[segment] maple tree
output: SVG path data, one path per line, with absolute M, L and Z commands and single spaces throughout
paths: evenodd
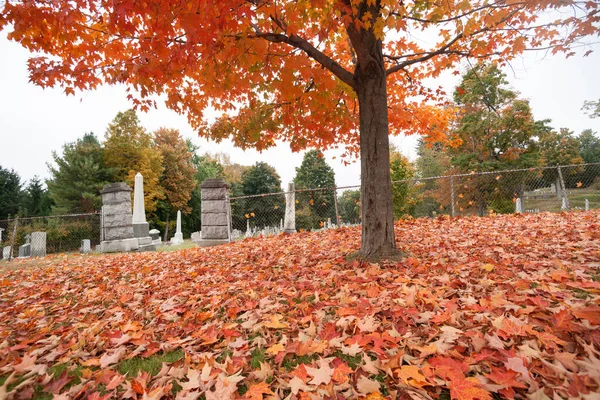
M 30 80 L 42 86 L 62 86 L 68 95 L 104 84 L 126 84 L 131 101 L 144 109 L 156 102 L 156 95 L 163 98 L 169 108 L 187 115 L 189 123 L 203 135 L 219 140 L 231 136 L 236 146 L 264 149 L 276 144 L 278 140 L 288 140 L 295 151 L 309 147 L 327 148 L 345 145 L 350 153 L 360 154 L 362 187 L 362 256 L 375 257 L 396 254 L 393 224 L 392 195 L 389 171 L 389 133 L 424 133 L 438 140 L 447 126 L 450 109 L 437 107 L 444 93 L 425 84 L 425 80 L 455 67 L 462 60 L 491 58 L 506 62 L 527 49 L 550 49 L 570 55 L 586 36 L 598 34 L 598 3 L 593 1 L 421 1 L 407 2 L 392 0 L 211 1 L 191 0 L 183 2 L 130 0 L 7 1 L 0 15 L 0 29 L 10 29 L 8 36 L 32 51 L 42 53 L 29 59 Z M 223 113 L 216 123 L 208 125 L 204 112 L 210 106 Z M 431 40 L 420 41 L 412 33 L 420 32 Z M 562 7 L 573 12 L 560 14 Z
M 103 255 L 60 255 L 0 264 L 0 398 L 43 398 L 219 399 L 418 399 L 571 398 L 596 399 L 600 394 L 600 210 L 587 212 L 549 213 L 479 217 L 406 219 L 395 224 L 395 234 L 406 245 L 407 259 L 376 264 L 345 261 L 345 255 L 361 248 L 361 231 L 356 227 L 247 239 L 221 246 L 171 252 Z
M 405 215 L 410 215 L 414 210 L 416 202 L 414 190 L 414 182 L 408 181 L 415 177 L 415 169 L 408 159 L 395 147 L 391 145 L 390 152 L 390 176 L 393 183 L 392 187 L 393 201 L 393 210 L 395 218 L 399 218 Z
M 188 146 L 178 130 L 165 128 L 160 128 L 153 133 L 154 148 L 161 156 L 161 163 L 163 169 L 159 182 L 164 194 L 164 200 L 159 200 L 159 209 L 162 204 L 165 210 L 166 216 L 164 239 L 166 241 L 168 237 L 169 227 L 169 219 L 176 210 L 181 210 L 184 214 L 189 214 L 191 210 L 188 203 L 197 184 L 194 177 L 197 171 L 192 161 L 193 153 L 189 151 Z
M 134 109 L 124 112 L 119 112 L 106 130 L 104 146 L 104 161 L 107 166 L 114 169 L 113 180 L 126 182 L 133 189 L 136 173 L 141 173 L 144 179 L 144 196 L 146 212 L 151 214 L 156 210 L 158 201 L 164 198 L 164 190 L 160 183 L 160 179 L 164 169 L 162 155 L 154 147 L 152 136 L 141 124 Z

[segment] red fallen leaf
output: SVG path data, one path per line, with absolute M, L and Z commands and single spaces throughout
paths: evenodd
M 264 394 L 268 394 L 273 395 L 274 393 L 270 390 L 269 385 L 265 382 L 259 382 L 261 383 L 251 385 L 247 392 L 245 393 L 244 398 L 254 400 L 262 400 Z
M 457 400 L 484 400 L 493 399 L 490 393 L 481 387 L 481 384 L 476 378 L 470 377 L 463 379 L 457 379 L 451 380 L 449 385 L 451 398 Z
M 551 318 L 552 324 L 553 329 L 558 330 L 569 330 L 572 324 L 571 322 L 573 318 L 571 314 L 565 309 L 564 309 L 559 312 L 554 314 Z
M 579 308 L 573 310 L 573 314 L 578 318 L 588 320 L 591 324 L 596 325 L 600 325 L 600 307 L 596 306 L 589 306 L 591 307 Z
M 484 376 L 497 384 L 505 387 L 526 388 L 528 387 L 525 384 L 515 380 L 520 374 L 514 371 L 496 367 L 492 366 L 491 369 L 491 373 Z
M 349 374 L 353 372 L 353 370 L 344 362 L 342 362 L 342 363 L 336 366 L 335 365 L 334 371 L 332 376 L 332 380 L 339 384 L 345 383 L 349 381 Z
M 145 392 L 145 385 L 143 385 L 135 379 L 132 379 L 131 384 L 133 391 L 140 395 L 143 395 Z
M 579 375 L 575 373 L 570 380 L 570 385 L 569 383 L 568 391 L 569 395 L 573 397 L 577 397 L 581 394 L 589 394 L 590 392 L 589 387 L 595 387 L 594 381 L 592 381 L 590 377 L 586 375 Z
M 462 375 L 468 371 L 468 366 L 464 363 L 451 358 L 437 356 L 428 360 L 428 363 L 435 368 L 435 370 L 442 378 L 446 379 L 458 373 L 458 374 Z
M 70 382 L 73 378 L 68 376 L 68 371 L 64 371 L 58 379 L 54 379 L 52 380 L 44 386 L 43 391 L 54 394 L 54 395 L 58 395 L 63 387 Z

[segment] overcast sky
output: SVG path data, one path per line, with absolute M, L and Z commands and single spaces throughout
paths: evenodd
M 75 140 L 86 132 L 93 132 L 102 139 L 107 126 L 117 113 L 132 107 L 127 101 L 124 86 L 103 87 L 98 90 L 66 97 L 60 89 L 42 89 L 28 82 L 26 62 L 30 54 L 18 44 L 8 41 L 5 32 L 0 33 L 0 167 L 13 169 L 26 181 L 37 175 L 43 178 L 49 178 L 47 162 L 51 161 L 52 150 L 60 151 L 63 144 Z M 513 69 L 506 70 L 512 86 L 523 97 L 529 99 L 536 119 L 551 119 L 554 128 L 566 127 L 578 133 L 589 127 L 600 134 L 600 119 L 589 119 L 581 110 L 584 100 L 599 100 L 600 93 L 600 46 L 596 45 L 592 54 L 585 58 L 577 56 L 566 59 L 562 56 L 548 56 L 538 53 L 532 53 L 512 63 Z M 262 153 L 237 149 L 229 142 L 217 143 L 199 139 L 184 118 L 160 105 L 158 109 L 139 114 L 142 124 L 151 131 L 163 126 L 179 129 L 184 137 L 192 139 L 200 148 L 200 152 L 225 152 L 230 154 L 232 162 L 249 165 L 259 161 L 268 162 L 276 168 L 282 179 L 283 185 L 292 180 L 295 174 L 295 168 L 301 165 L 303 153 L 292 153 L 286 143 Z M 337 186 L 355 185 L 360 183 L 360 167 L 358 162 L 345 167 L 334 151 L 326 153 L 327 162 L 335 169 Z M 411 159 L 415 158 L 416 137 L 393 137 L 392 141 Z M 447 74 L 436 83 L 442 84 L 449 94 L 461 77 Z

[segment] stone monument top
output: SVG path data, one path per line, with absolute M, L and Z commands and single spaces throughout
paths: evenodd
M 132 191 L 131 187 L 124 182 L 115 182 L 117 183 L 113 183 L 105 185 L 103 189 L 99 192 L 102 194 L 125 191 L 131 192 Z
M 203 180 L 205 181 L 199 186 L 202 188 L 217 188 L 228 187 L 228 186 L 224 179 L 220 178 L 210 178 L 210 179 Z

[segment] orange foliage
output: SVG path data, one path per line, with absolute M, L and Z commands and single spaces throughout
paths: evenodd
M 452 115 L 439 88 L 429 87 L 424 81 L 448 70 L 457 70 L 460 60 L 466 57 L 480 59 L 489 57 L 506 62 L 526 49 L 545 48 L 571 55 L 574 42 L 579 45 L 583 37 L 598 34 L 598 2 L 569 0 L 517 1 L 496 2 L 459 0 L 438 2 L 382 0 L 338 0 L 250 1 L 230 0 L 146 1 L 128 0 L 12 1 L 8 0 L 0 16 L 0 28 L 10 29 L 9 38 L 40 54 L 29 60 L 30 80 L 41 86 L 60 86 L 70 95 L 105 84 L 124 84 L 131 89 L 129 99 L 143 110 L 154 104 L 158 95 L 164 97 L 169 108 L 187 115 L 190 123 L 203 135 L 221 139 L 231 136 L 239 147 L 263 149 L 275 145 L 277 140 L 288 140 L 295 151 L 309 147 L 327 148 L 345 144 L 350 153 L 358 152 L 358 109 L 354 71 L 368 49 L 353 47 L 348 31 L 367 31 L 383 42 L 383 66 L 386 71 L 391 133 L 416 133 L 441 138 Z M 203 113 L 210 105 L 223 114 L 214 125 L 208 126 Z M 419 36 L 430 40 L 416 40 L 413 31 Z M 558 13 L 564 7 L 569 13 Z

